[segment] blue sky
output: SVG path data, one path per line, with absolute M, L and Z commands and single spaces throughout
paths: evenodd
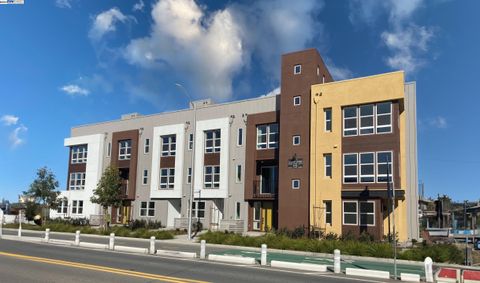
M 369 75 L 401 69 L 406 70 L 408 80 L 417 80 L 419 167 L 419 179 L 424 181 L 427 195 L 447 194 L 458 200 L 480 198 L 479 186 L 472 177 L 480 172 L 480 154 L 477 110 L 480 99 L 478 86 L 480 38 L 479 1 L 428 1 L 424 0 L 386 1 L 357 0 L 343 1 L 218 1 L 208 0 L 110 1 L 53 0 L 49 1 L 25 0 L 25 5 L 0 5 L 0 96 L 0 196 L 12 200 L 32 182 L 37 168 L 47 166 L 54 171 L 64 189 L 67 171 L 68 154 L 62 140 L 69 135 L 71 126 L 119 118 L 122 113 L 137 112 L 148 114 L 186 107 L 187 100 L 174 84 L 180 81 L 195 98 L 212 97 L 217 101 L 227 101 L 258 96 L 275 90 L 279 85 L 279 66 L 282 53 L 310 47 L 318 48 L 336 80 Z

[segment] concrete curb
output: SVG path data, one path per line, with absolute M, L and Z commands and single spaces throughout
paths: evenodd
M 217 255 L 213 254 L 209 254 L 208 256 L 208 260 L 213 261 L 242 264 L 247 265 L 255 265 L 256 263 L 256 259 L 251 257 L 233 256 Z
M 69 246 L 74 245 L 74 243 L 73 241 L 63 240 L 53 239 L 51 239 L 47 242 L 48 241 L 43 241 L 43 242 L 51 244 L 56 245 Z
M 108 245 L 106 244 L 91 243 L 87 242 L 80 242 L 79 247 L 90 248 L 97 249 L 106 250 L 108 249 Z
M 401 281 L 410 282 L 420 282 L 420 275 L 416 274 L 406 273 L 401 273 L 400 275 Z
M 123 246 L 115 245 L 114 247 L 114 251 L 120 251 L 124 252 L 133 253 L 148 254 L 148 250 L 147 248 L 131 247 L 127 246 Z
M 382 279 L 390 279 L 390 273 L 386 271 L 370 270 L 366 269 L 350 268 L 346 268 L 346 275 L 349 276 L 355 276 L 366 277 Z
M 197 254 L 194 252 L 183 252 L 179 251 L 163 250 L 156 250 L 156 254 L 161 256 L 165 256 L 183 258 L 188 258 L 192 259 L 197 258 Z
M 1 239 L 10 240 L 20 241 L 25 242 L 42 242 L 43 240 L 42 238 L 30 237 L 24 236 L 20 237 L 11 235 L 3 235 Z
M 314 264 L 302 263 L 295 263 L 291 262 L 279 261 L 272 260 L 271 263 L 271 267 L 280 268 L 295 269 L 305 271 L 326 272 L 327 272 L 327 266 L 325 265 Z

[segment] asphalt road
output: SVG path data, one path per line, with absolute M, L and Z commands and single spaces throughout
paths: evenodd
M 116 252 L 89 250 L 80 248 L 56 246 L 0 239 L 0 282 L 98 282 L 237 282 L 313 282 L 338 283 L 358 281 L 357 279 L 348 278 L 331 274 L 294 272 L 269 268 L 224 264 L 198 260 L 184 260 L 154 256 L 125 254 Z M 382 282 L 373 280 L 360 280 L 364 282 Z

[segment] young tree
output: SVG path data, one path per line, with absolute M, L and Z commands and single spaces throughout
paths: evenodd
M 93 193 L 95 194 L 90 199 L 92 203 L 99 204 L 103 209 L 104 216 L 108 214 L 108 207 L 114 206 L 117 207 L 121 206 L 123 198 L 121 192 L 122 180 L 120 176 L 120 171 L 115 167 L 109 166 L 104 172 L 96 188 Z M 103 224 L 106 225 L 106 223 Z
M 43 222 L 44 224 L 50 209 L 56 209 L 58 204 L 57 199 L 60 192 L 56 190 L 59 186 L 59 183 L 56 178 L 53 172 L 46 167 L 44 167 L 37 170 L 37 177 L 30 186 L 29 190 L 24 192 L 25 195 L 36 203 L 40 205 Z

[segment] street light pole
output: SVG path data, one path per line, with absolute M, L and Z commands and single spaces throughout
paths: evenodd
M 392 211 L 391 209 L 392 215 L 392 220 L 393 230 L 392 228 L 393 236 L 394 259 L 394 278 L 396 281 L 397 277 L 397 261 L 396 263 L 397 258 L 396 235 L 395 214 L 395 191 L 393 179 L 393 177 L 391 182 L 390 179 L 391 178 L 390 171 L 390 164 L 391 166 L 390 158 L 387 157 L 387 187 L 389 191 L 391 190 L 392 204 Z
M 190 103 L 193 109 L 193 124 L 192 126 L 193 138 L 192 152 L 191 159 L 191 167 L 192 169 L 191 174 L 190 191 L 189 198 L 188 221 L 188 228 L 187 226 L 188 234 L 188 238 L 192 240 L 192 212 L 194 193 L 194 187 L 195 175 L 194 171 L 195 165 L 195 151 L 196 145 L 195 141 L 196 137 L 196 106 L 191 97 L 183 85 L 179 83 L 175 83 L 176 86 L 182 90 L 182 91 L 190 101 Z

